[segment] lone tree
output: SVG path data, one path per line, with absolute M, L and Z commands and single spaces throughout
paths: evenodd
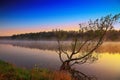
M 62 64 L 60 68 L 60 71 L 66 71 L 70 73 L 73 77 L 76 80 L 92 80 L 92 78 L 86 75 L 81 72 L 74 69 L 73 68 L 74 65 L 79 64 L 83 64 L 87 62 L 95 62 L 93 61 L 97 60 L 97 56 L 94 54 L 93 54 L 98 47 L 102 44 L 105 38 L 105 36 L 109 30 L 113 29 L 113 24 L 117 22 L 120 17 L 120 14 L 117 14 L 113 16 L 112 15 L 108 15 L 99 19 L 97 19 L 93 21 L 91 20 L 84 24 L 79 24 L 80 28 L 81 29 L 77 32 L 72 33 L 74 34 L 73 38 L 71 42 L 71 44 L 69 48 L 63 47 L 65 46 L 65 42 L 63 42 L 63 39 L 65 36 L 61 30 L 56 31 L 58 47 L 57 53 L 59 54 L 60 62 L 61 60 Z M 66 59 L 65 57 L 66 55 Z

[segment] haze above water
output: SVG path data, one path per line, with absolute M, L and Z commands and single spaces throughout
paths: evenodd
M 35 64 L 39 66 L 41 68 L 46 68 L 52 70 L 58 70 L 61 64 L 59 57 L 54 49 L 52 51 L 50 46 L 52 45 L 56 47 L 56 42 L 52 41 L 47 41 L 44 43 L 41 42 L 42 46 L 41 48 L 39 45 L 40 44 L 34 44 L 35 41 L 31 43 L 30 41 L 26 42 L 28 41 L 21 42 L 23 41 L 0 41 L 0 59 L 13 64 L 19 67 L 28 68 L 30 69 L 34 67 Z M 87 64 L 76 66 L 78 70 L 79 70 L 88 75 L 94 76 L 98 78 L 98 80 L 120 80 L 120 54 L 118 53 L 100 53 L 99 55 L 99 59 L 95 62 L 91 64 L 85 63 Z M 25 44 L 26 43 L 28 44 Z

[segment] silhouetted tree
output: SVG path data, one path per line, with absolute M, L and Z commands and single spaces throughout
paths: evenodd
M 65 44 L 63 40 L 66 36 L 66 34 L 64 34 L 64 32 L 60 30 L 56 31 L 58 45 L 58 49 L 57 53 L 59 54 L 60 62 L 61 60 L 62 64 L 60 68 L 60 71 L 68 71 L 73 76 L 75 80 L 92 80 L 93 78 L 86 75 L 79 71 L 77 71 L 74 69 L 72 67 L 77 64 L 83 64 L 87 62 L 93 62 L 98 59 L 97 55 L 93 54 L 96 49 L 102 44 L 105 38 L 105 36 L 107 32 L 108 31 L 112 29 L 113 29 L 113 24 L 120 18 L 120 14 L 116 14 L 118 15 L 113 15 L 115 16 L 110 15 L 103 17 L 99 19 L 94 20 L 93 22 L 91 19 L 88 23 L 84 24 L 79 24 L 80 26 L 80 30 L 78 32 L 74 32 L 73 36 L 72 36 L 73 38 L 71 42 L 71 45 L 69 49 L 64 47 Z

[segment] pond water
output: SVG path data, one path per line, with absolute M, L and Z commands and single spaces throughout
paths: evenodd
M 11 44 L 0 44 L 0 60 L 2 60 L 13 64 L 19 67 L 28 68 L 30 69 L 34 67 L 35 64 L 39 66 L 41 68 L 46 68 L 52 70 L 58 70 L 61 64 L 61 62 L 60 62 L 58 54 L 54 51 L 53 50 L 41 49 L 34 48 L 30 48 L 19 46 L 20 45 L 15 46 Z M 118 53 L 100 53 L 99 55 L 99 59 L 95 62 L 91 64 L 85 63 L 87 64 L 76 66 L 77 69 L 86 74 L 89 75 L 97 77 L 98 80 L 120 80 L 120 54 Z

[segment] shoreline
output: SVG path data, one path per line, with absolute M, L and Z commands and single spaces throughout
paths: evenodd
M 17 80 L 71 80 L 72 79 L 70 75 L 70 74 L 64 72 L 56 71 L 52 71 L 45 69 L 41 69 L 36 67 L 36 68 L 30 70 L 22 68 L 18 68 L 18 67 L 12 65 L 12 64 L 5 62 L 1 60 L 0 61 L 0 80 L 14 80 L 12 79 Z

